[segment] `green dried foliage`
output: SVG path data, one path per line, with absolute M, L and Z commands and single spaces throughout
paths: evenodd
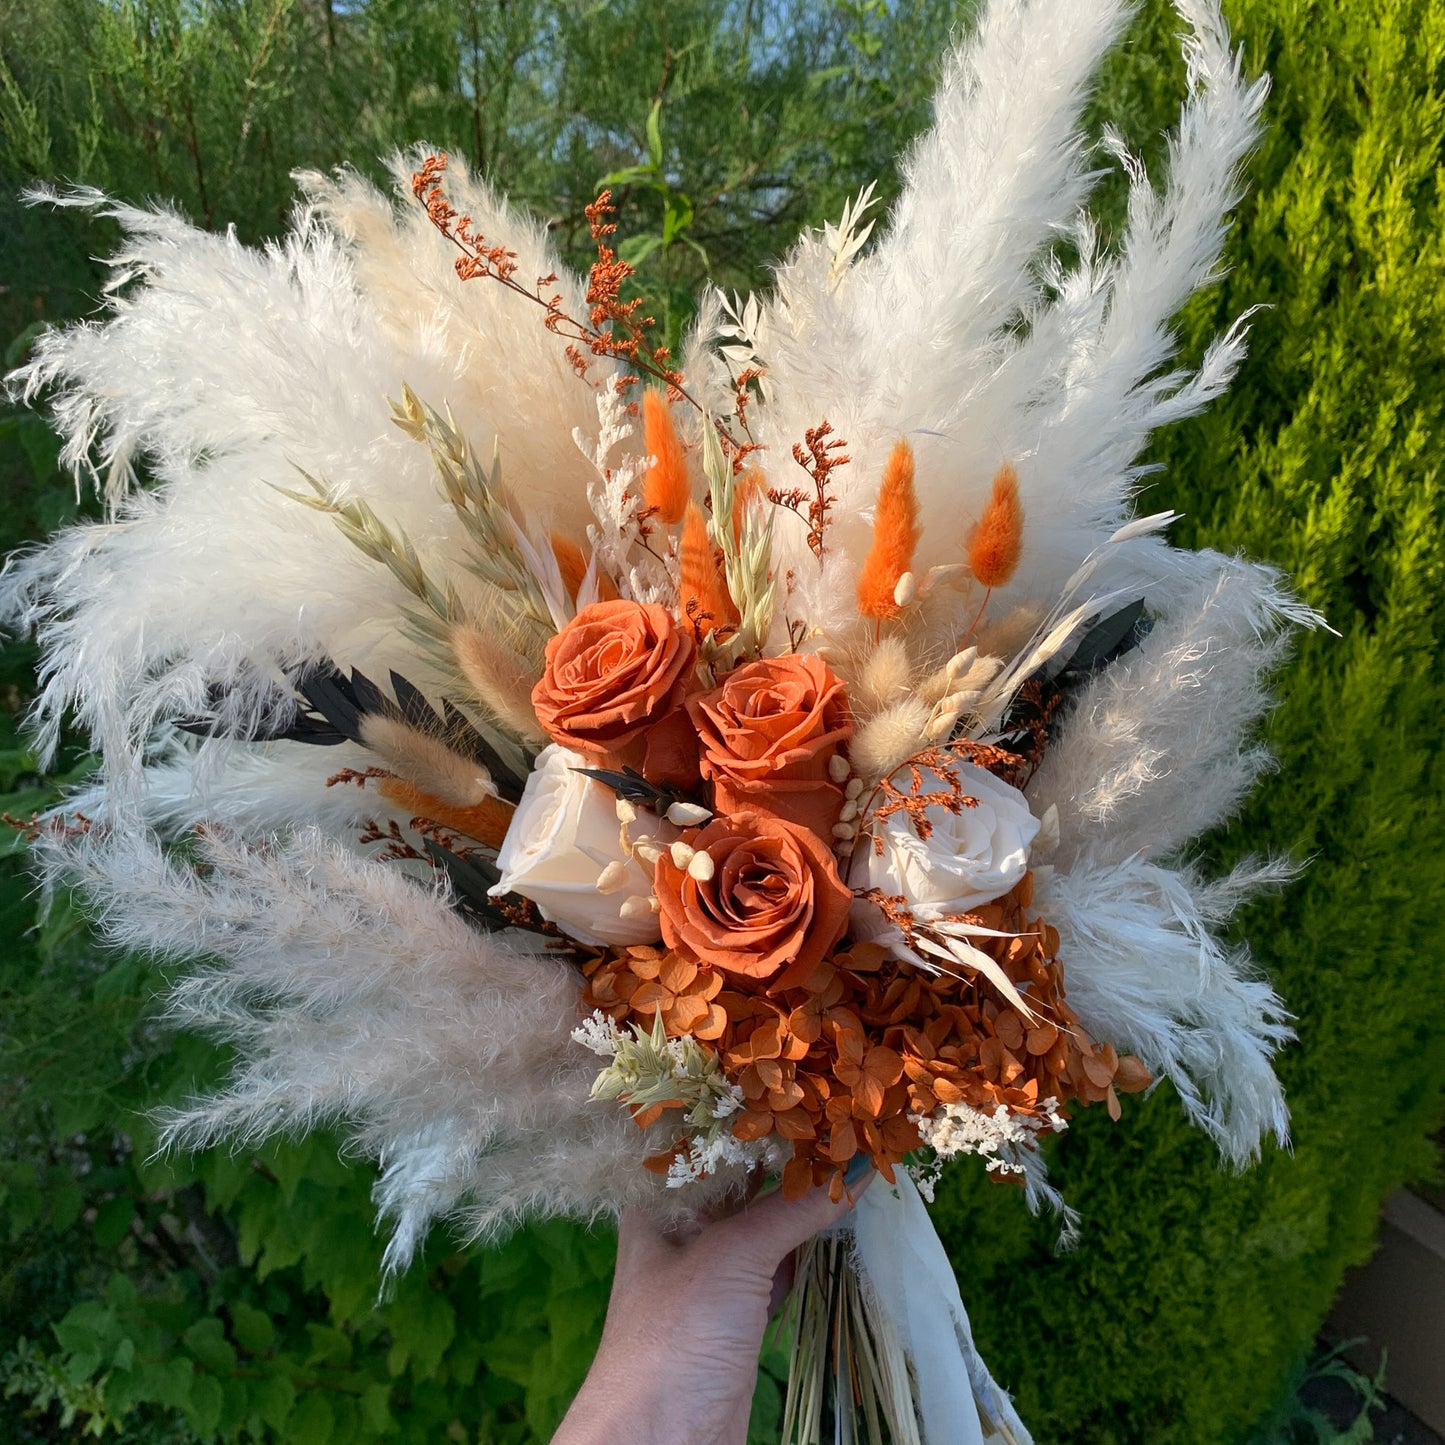
M 1050 1150 L 1057 1181 L 1085 1217 L 1082 1243 L 1063 1258 L 1014 1192 L 951 1169 L 936 1207 L 983 1349 L 1042 1441 L 1200 1445 L 1249 1440 L 1290 1394 L 1343 1269 L 1368 1255 L 1383 1195 L 1431 1169 L 1445 1077 L 1438 919 L 1445 903 L 1439 748 L 1445 332 L 1440 182 L 1445 11 L 1436 1 L 1227 0 L 1250 67 L 1270 69 L 1276 84 L 1224 280 L 1182 320 L 1187 352 L 1256 302 L 1252 354 L 1230 398 L 1159 440 L 1150 505 L 1182 508 L 1186 541 L 1241 549 L 1284 565 L 1343 635 L 1306 638 L 1268 729 L 1282 766 L 1239 821 L 1208 846 L 1220 862 L 1265 846 L 1312 859 L 1302 882 L 1252 911 L 1243 928 L 1300 1019 L 1301 1041 L 1281 1060 L 1295 1118 L 1295 1149 L 1238 1178 L 1226 1174 L 1165 1091 L 1127 1106 L 1122 1124 L 1085 1116 Z M 97 183 L 133 201 L 157 194 L 254 240 L 283 224 L 293 165 L 358 164 L 421 135 L 479 161 L 521 200 L 550 215 L 573 262 L 589 259 L 583 205 L 610 175 L 650 303 L 673 340 L 705 269 L 728 287 L 761 284 L 763 263 L 876 175 L 885 205 L 897 189 L 890 157 L 924 120 L 934 58 L 970 6 L 622 1 L 606 7 L 454 0 L 304 4 L 297 0 L 0 0 L 0 332 L 15 363 L 35 325 L 88 311 L 110 236 L 74 215 L 22 211 L 13 195 L 32 176 Z M 224 1062 L 211 1047 L 151 1022 L 161 975 L 147 960 L 98 955 L 66 898 L 41 922 L 13 842 L 0 864 L 0 1277 L 0 1439 L 16 1440 L 490 1441 L 545 1440 L 587 1367 L 605 1306 L 612 1247 L 606 1235 L 554 1223 L 485 1253 L 440 1236 L 381 1304 L 368 1175 L 319 1137 L 250 1155 L 154 1160 L 144 1111 L 213 1079 Z M 1152 0 L 1100 85 L 1099 111 L 1119 115 L 1157 172 L 1180 86 L 1171 12 Z M 38 418 L 0 413 L 0 546 L 8 549 L 74 518 L 78 504 Z M 34 686 L 32 647 L 0 650 L 0 804 L 26 815 L 86 764 L 75 749 L 42 778 L 16 725 Z M 787 1357 L 771 1354 L 761 1375 L 753 1438 L 775 1439 Z

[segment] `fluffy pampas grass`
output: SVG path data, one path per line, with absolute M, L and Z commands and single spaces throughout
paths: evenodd
M 441 894 L 386 864 L 358 858 L 316 829 L 302 829 L 281 847 L 249 843 L 212 831 L 199 842 L 206 875 L 170 859 L 154 841 L 135 831 L 50 847 L 48 868 L 87 890 L 106 940 L 187 963 L 206 955 L 212 962 L 178 981 L 168 1005 L 172 1020 L 238 1045 L 239 1063 L 223 1093 L 172 1113 L 165 1121 L 164 1142 L 193 1147 L 224 1140 L 241 1142 L 343 1122 L 361 1149 L 384 1160 L 380 1202 L 398 1218 L 397 1264 L 439 1211 L 460 1212 L 475 1233 L 494 1236 L 535 1213 L 565 1212 L 584 1217 L 651 1195 L 642 1159 L 673 1141 L 665 1126 L 645 1134 L 621 1111 L 587 1106 L 596 1060 L 568 1040 L 578 1015 L 579 976 L 569 964 L 543 951 L 468 927 Z

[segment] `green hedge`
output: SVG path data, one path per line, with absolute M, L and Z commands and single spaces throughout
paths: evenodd
M 1279 898 L 1252 909 L 1242 928 L 1298 1019 L 1299 1041 L 1280 1061 L 1293 1113 L 1294 1148 L 1238 1179 L 1224 1173 L 1163 1091 L 1117 1126 L 1084 1118 L 1055 1152 L 1056 1179 L 1087 1220 L 1077 1252 L 1051 1258 L 1047 1226 L 1022 1226 L 1013 1200 L 959 1179 L 937 1214 L 976 1309 L 978 1335 L 1042 1440 L 1215 1444 L 1246 1438 L 1322 1321 L 1344 1270 L 1369 1256 L 1382 1197 L 1437 1167 L 1430 1139 L 1445 1086 L 1445 982 L 1438 920 L 1445 905 L 1440 602 L 1445 576 L 1445 258 L 1440 181 L 1445 8 L 1426 0 L 1370 5 L 1244 0 L 1226 7 L 1251 65 L 1274 75 L 1268 134 L 1253 163 L 1225 283 L 1192 306 L 1182 328 L 1194 349 L 1253 303 L 1271 303 L 1252 319 L 1251 355 L 1225 402 L 1159 439 L 1154 456 L 1164 469 L 1149 504 L 1183 509 L 1188 542 L 1242 550 L 1285 567 L 1342 636 L 1309 636 L 1283 677 L 1268 734 L 1281 762 L 1241 819 L 1213 843 L 1221 859 L 1266 847 L 1311 860 L 1304 878 Z
M 1229 1176 L 1165 1091 L 1128 1105 L 1122 1125 L 1084 1117 L 1054 1149 L 1055 1177 L 1086 1219 L 1082 1244 L 1062 1258 L 1014 1193 L 955 1169 L 936 1207 L 985 1351 L 1044 1443 L 1245 1441 L 1286 1392 L 1345 1268 L 1368 1254 L 1381 1197 L 1430 1168 L 1445 1076 L 1437 916 L 1445 890 L 1437 751 L 1442 704 L 1435 599 L 1445 578 L 1440 472 L 1445 345 L 1439 194 L 1445 7 L 1423 0 L 1369 7 L 1239 0 L 1228 8 L 1250 65 L 1275 75 L 1269 126 L 1230 250 L 1233 272 L 1182 319 L 1187 351 L 1258 301 L 1251 357 L 1227 401 L 1158 440 L 1154 500 L 1186 510 L 1185 541 L 1240 548 L 1288 568 L 1341 634 L 1311 636 L 1284 677 L 1269 734 L 1282 763 L 1243 818 L 1209 846 L 1221 861 L 1266 846 L 1313 860 L 1302 883 L 1251 912 L 1243 927 L 1300 1020 L 1300 1041 L 1281 1061 L 1296 1121 L 1294 1150 Z M 530 1230 L 500 1252 L 458 1249 L 444 1237 L 380 1307 L 367 1170 L 342 1165 L 327 1138 L 242 1157 L 152 1160 L 143 1109 L 214 1074 L 215 1053 L 146 1022 L 162 980 L 142 959 L 95 958 L 78 917 L 62 899 L 39 930 L 0 948 L 0 1105 L 13 1122 L 0 1147 L 0 1437 L 63 1440 L 112 1428 L 122 1440 L 530 1440 L 546 1437 L 587 1365 L 605 1302 L 611 1243 L 567 1225 Z M 728 284 L 758 282 L 758 262 L 880 166 L 925 115 L 929 62 L 955 13 L 945 5 L 772 6 L 759 33 L 736 30 L 755 7 L 723 4 L 628 5 L 625 65 L 597 11 L 553 5 L 298 6 L 272 0 L 203 5 L 0 0 L 0 214 L 3 335 L 83 311 L 98 275 L 83 258 L 108 240 L 71 217 L 21 215 L 8 197 L 27 171 L 94 180 L 135 199 L 164 190 L 257 236 L 278 225 L 289 164 L 354 160 L 422 131 L 466 151 L 478 140 L 501 174 L 545 210 L 568 216 L 609 169 L 650 163 L 645 121 L 656 91 L 668 166 L 625 192 L 633 234 L 678 218 Z M 1100 104 L 1148 148 L 1180 98 L 1172 16 L 1152 2 L 1106 74 Z M 77 509 L 43 425 L 0 415 L 0 545 L 42 534 Z M 34 654 L 17 646 L 0 653 L 0 788 L 18 813 L 51 790 L 14 734 Z M 703 200 L 767 134 L 772 186 L 732 231 Z M 675 325 L 704 260 L 684 243 L 651 255 L 644 273 Z M 547 134 L 547 165 L 537 163 L 550 63 L 580 104 L 589 72 L 587 124 Z M 0 938 L 20 938 L 34 905 L 14 854 L 0 862 Z M 756 1439 L 770 1438 L 780 1361 L 771 1358 L 755 1413 Z M 715 98 L 746 72 L 750 106 L 721 113 Z M 470 64 L 513 47 L 512 82 Z M 160 63 L 184 42 L 190 68 Z

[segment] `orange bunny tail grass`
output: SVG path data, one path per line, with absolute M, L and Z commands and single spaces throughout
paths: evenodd
M 1024 516 L 1018 489 L 1017 476 L 1012 463 L 1004 462 L 994 477 L 991 497 L 968 539 L 968 562 L 974 577 L 988 589 L 1004 586 L 1011 578 L 1021 557 Z
M 685 510 L 679 552 L 679 609 L 682 620 L 691 624 L 698 638 L 706 637 L 717 628 L 735 628 L 740 619 L 718 565 L 716 554 L 702 509 L 694 502 L 689 502 Z
M 587 562 L 580 545 L 572 538 L 559 531 L 553 531 L 550 536 L 550 544 L 557 562 L 563 584 L 569 596 L 575 600 L 586 574 Z
M 579 594 L 587 575 L 588 562 L 580 546 L 574 539 L 559 531 L 553 531 L 548 539 L 557 562 L 562 581 L 569 596 L 581 606 L 583 601 Z M 596 575 L 596 597 L 587 600 L 617 600 L 618 593 L 610 577 L 599 569 Z
M 501 847 L 514 811 L 513 806 L 500 798 L 487 798 L 472 806 L 457 807 L 399 777 L 385 777 L 377 784 L 381 796 L 389 803 L 420 818 L 493 848 Z
M 667 525 L 674 525 L 681 520 L 688 506 L 690 491 L 685 451 L 676 430 L 664 391 L 650 387 L 643 395 L 644 442 L 651 461 L 644 480 L 644 502 L 647 509 Z
M 918 507 L 914 486 L 914 461 L 911 446 L 906 440 L 900 440 L 894 447 L 885 468 L 877 505 L 872 546 L 863 566 L 858 585 L 859 608 L 863 616 L 878 619 L 897 617 L 903 609 L 900 584 L 909 573 L 919 536 Z

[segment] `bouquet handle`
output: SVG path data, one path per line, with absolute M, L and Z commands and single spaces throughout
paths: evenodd
M 954 1272 L 911 1177 L 900 1168 L 894 1186 L 879 1178 L 860 1198 L 845 1227 L 815 1239 L 800 1252 L 791 1308 L 793 1343 L 783 1435 L 786 1445 L 819 1445 L 824 1425 L 825 1394 L 831 1393 L 834 1441 L 903 1445 L 1034 1445 L 1007 1395 L 993 1379 L 976 1348 Z

